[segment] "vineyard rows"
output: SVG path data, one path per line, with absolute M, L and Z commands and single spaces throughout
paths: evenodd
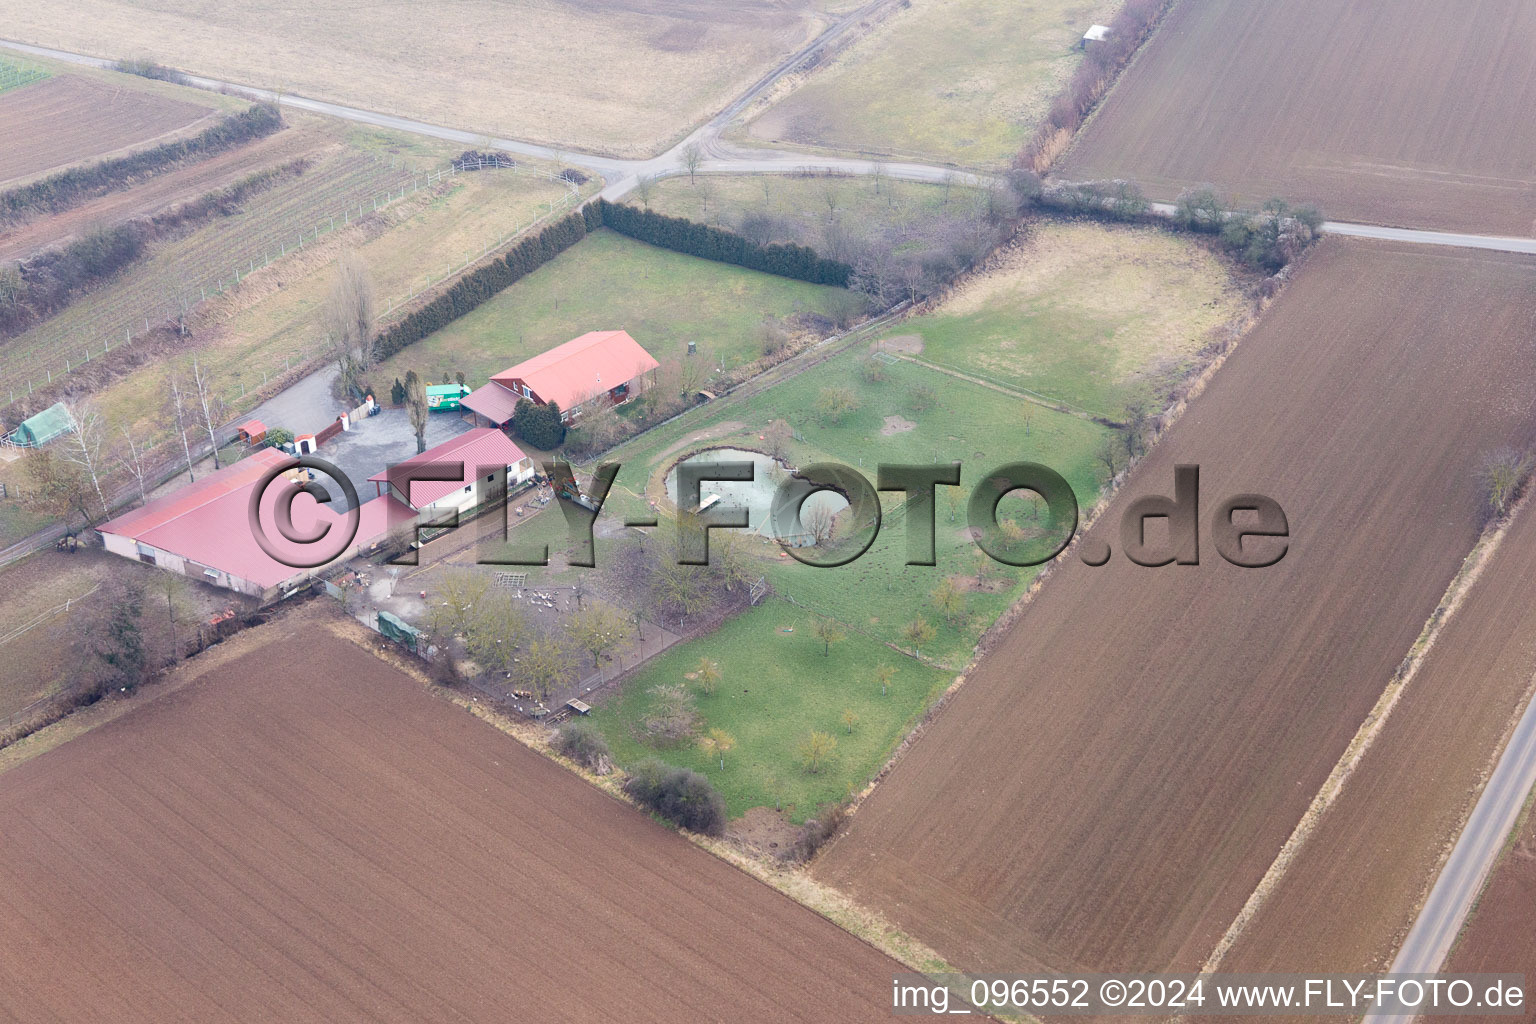
M 369 213 L 421 186 L 425 178 L 374 157 L 337 156 L 248 201 L 244 212 L 217 221 L 167 246 L 108 285 L 90 292 L 50 319 L 4 344 L 0 367 L 0 402 L 7 404 L 86 360 L 102 355 L 152 327 L 174 323 L 207 297 L 236 286 L 242 277 L 363 214 Z

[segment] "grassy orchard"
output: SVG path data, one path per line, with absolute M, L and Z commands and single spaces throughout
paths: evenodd
M 859 469 L 873 482 L 879 463 L 962 462 L 962 487 L 941 490 L 935 516 L 937 566 L 906 566 L 906 526 L 896 507 L 904 500 L 896 491 L 881 496 L 887 522 L 868 551 L 849 565 L 829 569 L 805 566 L 781 554 L 776 543 L 756 537 L 744 545 L 774 588 L 823 613 L 891 643 L 903 644 L 902 629 L 920 614 L 932 623 L 938 635 L 921 652 L 927 657 L 957 669 L 980 634 L 1033 577 L 1034 570 L 1016 569 L 988 560 L 979 586 L 977 551 L 968 534 L 963 506 L 971 485 L 985 473 L 1009 462 L 1032 459 L 1052 467 L 1070 482 L 1083 509 L 1095 502 L 1104 476 L 1095 452 L 1111 431 L 1084 418 L 1068 415 L 908 362 L 883 367 L 884 380 L 868 381 L 860 371 L 861 352 L 849 352 L 752 397 L 716 403 L 604 456 L 623 465 L 603 514 L 615 521 L 644 505 L 643 495 L 660 498 L 665 470 L 682 456 L 705 447 L 728 445 L 764 451 L 768 423 L 783 417 L 800 435 L 789 442 L 787 454 L 791 466 L 834 460 Z M 859 405 L 835 423 L 816 418 L 816 404 L 825 388 L 848 388 Z M 931 592 L 950 575 L 963 576 L 964 614 L 947 618 L 934 607 Z M 1024 500 L 1009 498 L 1000 509 L 1027 529 L 1043 524 Z M 936 396 L 933 406 L 918 412 L 911 397 L 926 390 Z M 943 492 L 955 491 L 954 503 Z
M 812 632 L 813 616 L 783 601 L 772 599 L 731 620 L 715 633 L 677 647 L 649 663 L 618 698 L 605 703 L 593 716 L 621 766 L 650 756 L 703 773 L 720 791 L 733 818 L 756 806 L 781 806 L 792 821 L 803 822 L 822 802 L 839 800 L 862 787 L 933 699 L 949 684 L 951 676 L 923 665 L 857 633 L 850 633 L 827 654 Z M 683 682 L 695 696 L 698 737 L 721 728 L 737 741 L 721 770 L 719 756 L 693 739 L 658 748 L 643 738 L 642 723 L 652 708 L 654 686 Z M 815 774 L 802 767 L 797 750 L 814 729 L 836 737 L 836 750 Z M 713 694 L 702 693 L 693 675 L 702 657 L 720 664 L 721 678 Z M 896 671 L 884 696 L 874 670 L 883 663 Z M 851 734 L 842 718 L 849 709 L 858 717 Z

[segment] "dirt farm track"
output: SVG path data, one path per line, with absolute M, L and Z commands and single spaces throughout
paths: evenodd
M 1536 35 L 1536 6 L 1524 0 L 1396 0 L 1392 3 L 1341 3 L 1331 0 L 1254 3 L 1237 0 L 1182 0 L 1055 171 L 1068 178 L 1123 177 L 1139 180 L 1156 199 L 1171 199 L 1184 187 L 1212 182 L 1254 205 L 1273 195 L 1318 203 L 1331 219 L 1524 236 L 1536 233 L 1536 104 L 1536 69 L 1528 42 Z
M 1155 970 L 1198 967 L 1237 914 L 1423 626 L 1480 531 L 1475 466 L 1480 453 L 1536 438 L 1530 395 L 1536 384 L 1536 280 L 1528 260 L 1325 241 L 1264 318 L 1140 468 L 1090 536 L 1119 547 L 1120 512 L 1138 495 L 1171 493 L 1174 464 L 1197 463 L 1201 472 L 1201 564 L 1139 568 L 1119 552 L 1101 569 L 1070 557 L 817 863 L 816 874 L 872 905 L 962 967 L 1017 971 L 1036 964 L 1059 969 Z M 1278 501 L 1290 517 L 1290 553 L 1273 568 L 1241 569 L 1222 561 L 1210 547 L 1209 517 L 1222 497 L 1255 490 Z
M 256 630 L 260 642 L 181 689 L 0 774 L 0 1014 L 2 1020 L 365 1022 L 482 1021 L 885 1020 L 894 961 L 447 702 L 347 640 L 292 616 Z

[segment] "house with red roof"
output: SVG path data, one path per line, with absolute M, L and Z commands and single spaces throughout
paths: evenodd
M 557 403 L 567 424 L 572 422 L 596 401 L 622 403 L 643 390 L 659 363 L 624 330 L 591 331 L 493 376 L 489 382 L 461 400 L 463 407 L 472 411 L 476 424 L 504 427 L 512 420 L 517 402 L 524 399 L 540 404 Z
M 536 471 L 533 461 L 505 434 L 497 429 L 485 427 L 469 431 L 370 477 L 381 497 L 387 497 L 411 509 L 413 514 L 452 511 L 465 514 L 530 482 Z M 461 472 L 451 473 L 452 479 L 436 480 L 413 478 L 416 473 L 436 467 L 440 476 L 445 465 L 462 464 Z M 505 480 L 505 492 L 499 481 L 499 477 Z
M 310 492 L 294 490 L 306 481 L 290 456 L 269 447 L 97 527 L 107 551 L 250 596 L 264 603 L 296 592 L 330 566 L 369 549 L 415 518 L 413 511 L 389 495 L 361 504 L 356 534 L 347 539 L 347 514 L 319 501 Z M 319 537 L 312 544 L 288 541 L 278 526 L 278 504 L 291 493 L 292 532 L 299 537 Z M 278 474 L 256 497 L 258 523 L 268 549 L 258 540 L 251 519 L 252 501 L 264 476 L 274 471 Z M 304 565 L 323 557 L 321 566 Z

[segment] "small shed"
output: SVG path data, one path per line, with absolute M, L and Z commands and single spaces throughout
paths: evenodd
M 266 438 L 267 428 L 260 420 L 253 419 L 240 425 L 237 429 L 237 439 L 242 443 L 249 445 L 259 444 Z
M 453 384 L 429 385 L 424 388 L 427 404 L 430 411 L 458 411 L 461 407 L 462 399 L 471 393 L 471 389 L 467 385 Z
M 1083 35 L 1079 43 L 1079 49 L 1085 50 L 1090 42 L 1101 42 L 1108 39 L 1112 30 L 1107 26 L 1099 24 L 1094 24 Z
M 75 423 L 67 407 L 62 403 L 57 403 L 22 422 L 11 435 L 11 441 L 21 447 L 38 447 L 75 430 Z

